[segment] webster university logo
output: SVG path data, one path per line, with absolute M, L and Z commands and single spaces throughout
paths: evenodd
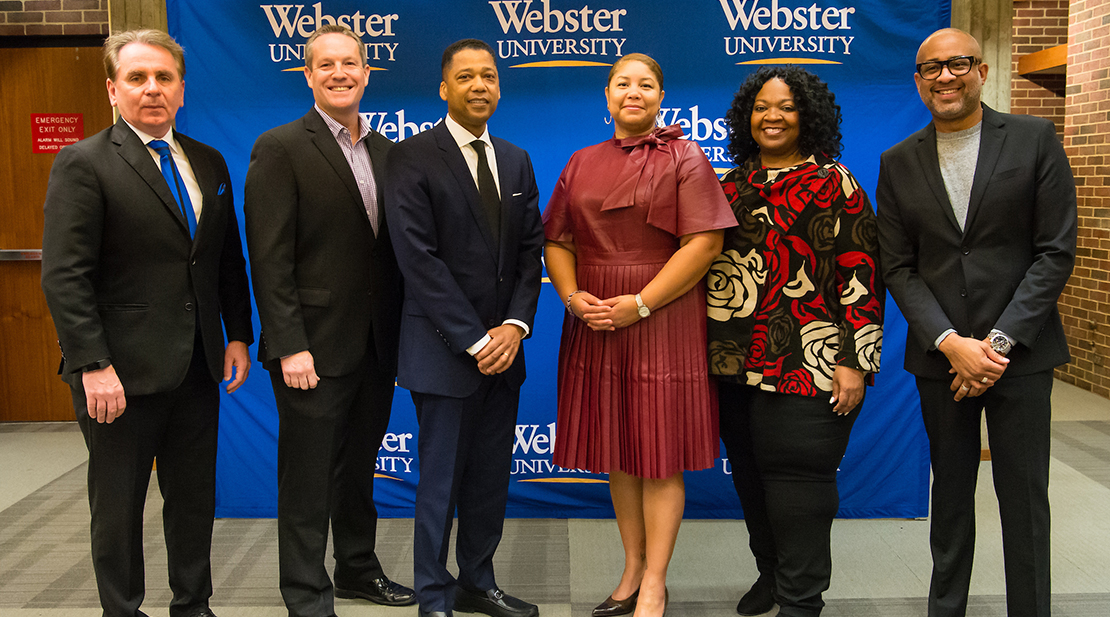
M 850 55 L 854 37 L 851 33 L 856 8 L 851 6 L 837 6 L 836 2 L 805 0 L 718 0 L 731 30 L 735 33 L 739 27 L 744 35 L 724 37 L 725 53 L 730 56 L 740 56 L 738 64 L 775 64 L 780 63 L 807 64 L 842 64 L 834 57 Z
M 394 37 L 399 15 L 395 13 L 373 13 L 363 14 L 360 10 L 351 14 L 333 15 L 325 13 L 322 1 L 308 6 L 301 4 L 275 4 L 259 5 L 276 42 L 269 44 L 270 59 L 273 63 L 304 62 L 304 41 L 323 25 L 339 24 L 349 27 L 366 42 L 368 62 L 395 62 L 398 43 L 389 40 Z M 288 71 L 299 71 L 304 67 L 300 65 L 282 69 Z M 386 70 L 381 67 L 371 67 L 375 70 Z
M 488 0 L 504 38 L 496 41 L 496 51 L 499 59 L 516 60 L 519 64 L 510 64 L 511 68 L 558 67 L 567 66 L 607 66 L 620 56 L 625 43 L 624 32 L 628 14 L 627 8 L 600 8 L 574 3 L 573 8 L 553 5 L 552 0 Z

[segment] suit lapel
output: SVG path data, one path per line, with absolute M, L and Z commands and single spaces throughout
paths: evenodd
M 481 233 L 494 260 L 499 261 L 494 249 L 496 242 L 482 206 L 480 196 L 477 187 L 458 145 L 443 121 L 431 130 L 433 130 L 445 164 L 455 177 L 465 199 L 472 216 Z M 502 205 L 506 200 L 502 199 Z
M 936 132 L 934 127 L 931 123 L 920 134 L 916 150 L 920 167 L 924 172 L 926 181 L 934 197 L 936 205 L 942 210 L 945 217 L 957 232 L 962 234 L 951 205 L 941 173 L 937 151 Z
M 1006 137 L 1003 127 L 1004 122 L 1000 116 L 988 107 L 983 105 L 984 113 L 981 132 L 979 153 L 970 196 L 967 218 L 965 224 L 965 230 L 970 228 L 981 204 L 991 177 L 1000 157 Z
M 501 203 L 501 229 L 497 230 L 500 240 L 499 246 L 503 249 L 510 244 L 507 239 L 508 231 L 513 223 L 513 212 L 512 205 L 514 201 L 513 197 L 517 187 L 512 183 L 517 174 L 510 172 L 516 169 L 516 162 L 508 151 L 501 144 L 500 140 L 492 139 L 497 159 L 498 173 L 498 184 L 500 189 Z M 499 266 L 502 262 L 502 255 L 498 255 Z
M 384 179 L 386 175 L 385 167 L 386 153 L 386 148 L 372 133 L 363 142 L 369 150 L 375 182 L 376 194 L 378 206 L 377 211 L 379 237 L 386 228 L 384 201 Z
M 176 220 L 185 236 L 189 234 L 187 222 L 159 168 L 151 156 L 147 148 L 138 136 L 121 118 L 112 129 L 112 140 L 118 147 L 118 153 L 151 188 L 157 195 L 171 216 Z
M 369 226 L 369 220 L 366 215 L 366 210 L 356 180 L 344 155 L 334 136 L 314 108 L 304 118 L 306 130 L 310 133 L 310 139 L 330 165 L 341 180 L 352 198 L 352 206 L 357 207 L 363 218 Z
M 215 220 L 220 218 L 210 213 L 218 206 L 219 188 L 216 184 L 220 176 L 209 158 L 202 155 L 191 139 L 179 133 L 175 132 L 176 141 L 187 157 L 194 176 L 201 191 L 202 195 L 201 214 L 197 221 L 197 228 L 194 240 L 194 251 L 198 241 L 208 232 L 204 231 L 209 227 L 205 220 Z M 211 214 L 206 217 L 205 212 Z

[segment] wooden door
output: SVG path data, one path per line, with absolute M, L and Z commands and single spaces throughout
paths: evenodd
M 100 58 L 100 47 L 72 47 L 64 48 L 0 48 L 0 226 L 0 336 L 0 421 L 74 421 L 74 412 L 68 387 L 57 377 L 60 355 L 55 329 L 40 287 L 41 263 L 33 257 L 41 248 L 43 225 L 43 203 L 54 153 L 33 153 L 32 114 L 82 114 L 84 136 L 90 136 L 112 124 L 113 116 L 107 97 L 105 73 Z

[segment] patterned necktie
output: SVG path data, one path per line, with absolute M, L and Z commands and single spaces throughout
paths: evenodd
M 195 236 L 197 225 L 196 215 L 193 209 L 189 195 L 171 153 L 168 143 L 162 140 L 153 140 L 146 144 L 159 154 L 161 171 L 169 186 L 188 224 L 190 239 Z
M 479 139 L 474 141 L 470 144 L 477 154 L 478 158 L 477 170 L 478 184 L 481 200 L 492 230 L 495 243 L 499 243 L 500 227 L 500 215 L 501 203 L 493 175 L 489 166 L 485 150 L 485 142 Z

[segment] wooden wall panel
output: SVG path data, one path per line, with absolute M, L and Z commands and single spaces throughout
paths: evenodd
M 42 207 L 54 154 L 32 154 L 30 115 L 34 113 L 82 113 L 86 137 L 108 127 L 113 122 L 98 47 L 63 48 L 0 48 L 0 179 L 0 249 L 41 249 L 43 219 Z M 0 261 L 0 421 L 61 421 L 74 419 L 69 389 L 56 375 L 60 354 L 53 325 L 40 286 L 41 263 L 33 261 Z

